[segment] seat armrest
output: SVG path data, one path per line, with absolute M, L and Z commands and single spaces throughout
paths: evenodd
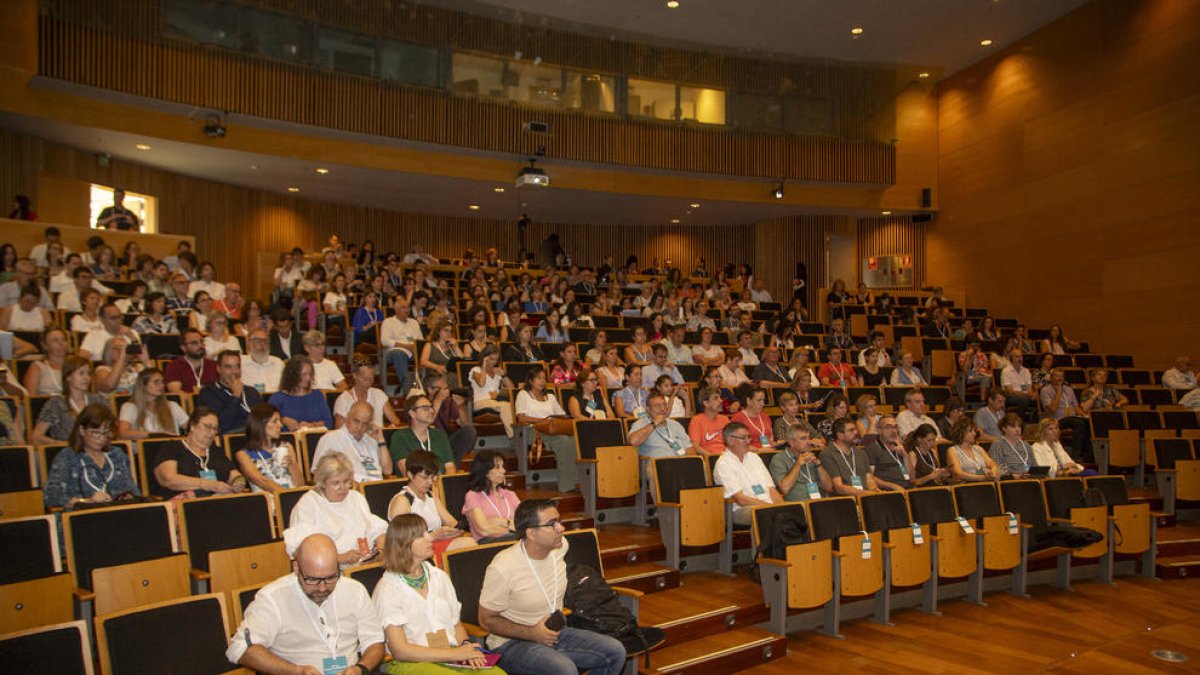
M 681 509 L 682 505 L 679 503 L 675 503 L 659 502 L 654 505 L 658 508 L 664 508 Z
M 776 558 L 759 557 L 757 561 L 760 565 L 769 565 L 779 567 L 790 567 L 790 563 L 785 560 L 775 559 Z
M 75 588 L 73 592 L 75 599 L 84 602 L 94 601 L 95 597 L 95 592 L 91 590 L 79 588 Z
M 191 568 L 189 572 L 191 579 L 198 581 L 207 581 L 211 579 L 211 572 L 206 571 L 195 568 Z
M 633 598 L 639 598 L 645 595 L 645 592 L 619 586 L 613 586 L 612 589 L 620 595 L 624 595 Z
M 483 638 L 490 634 L 488 632 L 478 625 L 464 622 L 462 624 L 467 632 L 470 636 Z
M 579 463 L 598 464 L 598 459 L 581 459 L 583 458 L 575 460 Z
M 1046 521 L 1050 523 L 1071 524 L 1072 521 L 1069 519 L 1061 518 L 1048 517 Z

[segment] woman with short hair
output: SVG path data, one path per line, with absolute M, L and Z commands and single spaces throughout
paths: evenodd
M 405 470 L 409 483 L 389 501 L 388 512 L 389 520 L 397 516 L 412 513 L 422 517 L 433 540 L 436 560 L 440 560 L 445 551 L 475 545 L 474 540 L 459 529 L 457 520 L 447 509 L 442 499 L 432 491 L 441 466 L 437 456 L 425 449 L 410 453 L 405 460 Z
M 75 424 L 75 417 L 89 405 L 98 404 L 108 407 L 108 399 L 100 394 L 91 392 L 92 370 L 90 362 L 80 356 L 72 355 L 64 359 L 62 370 L 63 393 L 48 400 L 41 409 L 30 435 L 32 444 L 37 445 L 57 445 L 67 441 Z
M 155 494 L 167 498 L 182 496 L 205 496 L 247 491 L 246 481 L 218 444 L 219 420 L 217 414 L 211 409 L 201 406 L 194 409 L 187 423 L 187 433 L 183 438 L 165 445 L 158 450 L 152 470 L 157 484 Z
M 313 471 L 314 485 L 296 504 L 289 517 L 289 526 L 284 532 L 285 549 L 291 558 L 304 539 L 313 534 L 324 534 L 332 539 L 338 552 L 339 566 L 343 568 L 370 560 L 382 550 L 388 526 L 386 521 L 371 513 L 368 503 L 362 493 L 354 489 L 354 467 L 346 456 L 339 452 L 330 452 L 321 457 Z

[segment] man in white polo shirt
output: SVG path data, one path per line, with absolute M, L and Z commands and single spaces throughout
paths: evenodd
M 374 412 L 370 404 L 361 400 L 352 406 L 342 427 L 323 435 L 319 441 L 311 462 L 314 467 L 324 455 L 333 452 L 344 453 L 354 467 L 354 479 L 359 482 L 377 480 L 393 474 L 387 445 L 379 428 L 374 428 L 372 432 Z
M 757 453 L 751 451 L 751 432 L 747 426 L 739 422 L 731 422 L 722 430 L 726 449 L 718 459 L 713 470 L 714 483 L 723 486 L 725 499 L 733 498 L 733 523 L 743 526 L 750 525 L 753 506 L 783 503 L 783 498 L 776 488 L 772 476 Z

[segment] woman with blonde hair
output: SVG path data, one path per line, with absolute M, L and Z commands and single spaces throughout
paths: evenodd
M 124 440 L 139 440 L 155 435 L 178 436 L 188 419 L 187 413 L 176 403 L 167 398 L 164 374 L 158 369 L 148 368 L 137 375 L 131 400 L 124 402 L 121 406 L 118 418 L 118 437 Z
M 878 434 L 878 423 L 882 416 L 876 412 L 877 398 L 869 394 L 864 394 L 857 398 L 855 404 L 855 409 L 857 413 L 856 422 L 859 432 L 860 439 L 868 435 Z
M 380 666 L 379 670 L 390 675 L 434 675 L 461 672 L 462 668 L 443 664 L 464 662 L 477 673 L 503 674 L 502 670 L 487 665 L 498 660 L 496 656 L 484 654 L 478 646 L 468 641 L 468 635 L 460 619 L 461 606 L 452 583 L 447 574 L 430 563 L 434 550 L 433 541 L 422 518 L 414 514 L 403 514 L 393 518 L 388 526 L 383 547 L 383 563 L 385 572 L 375 587 L 373 600 L 383 628 L 391 660 Z
M 1052 418 L 1048 417 L 1041 420 L 1036 431 L 1037 441 L 1032 444 L 1033 465 L 1050 467 L 1047 475 L 1052 478 L 1058 476 L 1096 475 L 1095 471 L 1087 469 L 1073 460 L 1065 450 L 1060 441 L 1060 430 L 1058 422 Z
M 294 557 L 296 549 L 304 539 L 313 534 L 325 534 L 334 541 L 338 554 L 339 565 L 343 568 L 370 560 L 382 550 L 388 525 L 382 518 L 372 514 L 364 496 L 354 489 L 354 467 L 348 458 L 340 452 L 330 452 L 321 457 L 313 471 L 314 487 L 299 500 L 290 515 L 289 526 L 283 533 L 288 557 Z

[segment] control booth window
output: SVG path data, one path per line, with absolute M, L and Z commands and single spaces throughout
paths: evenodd
M 157 198 L 134 192 L 126 191 L 122 206 L 136 216 L 140 225 L 140 231 L 144 233 L 157 233 Z M 105 209 L 114 205 L 114 187 L 92 184 L 90 190 L 90 224 L 91 228 L 97 228 L 100 217 Z

